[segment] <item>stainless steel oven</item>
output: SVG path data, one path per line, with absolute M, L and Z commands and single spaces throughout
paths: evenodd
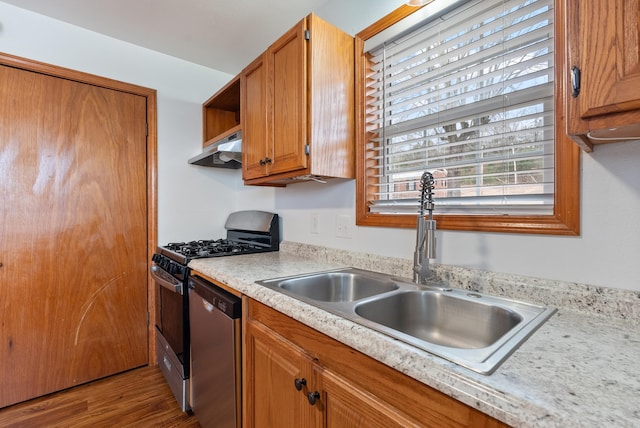
M 192 389 L 190 384 L 191 370 L 191 349 L 189 315 L 189 277 L 191 273 L 188 265 L 190 261 L 197 258 L 219 257 L 279 250 L 280 231 L 278 214 L 268 212 L 251 210 L 234 212 L 229 215 L 225 224 L 227 234 L 226 238 L 219 239 L 172 243 L 157 248 L 152 260 L 151 272 L 156 284 L 156 346 L 158 363 L 174 394 L 183 411 L 190 411 L 193 399 L 189 394 Z
M 175 397 L 183 411 L 190 411 L 188 381 L 190 369 L 190 360 L 188 304 L 188 282 L 189 270 L 186 264 L 179 263 L 160 253 L 156 253 L 153 257 L 154 265 L 150 268 L 156 284 L 156 300 L 155 304 L 156 314 L 156 348 L 158 363 Z

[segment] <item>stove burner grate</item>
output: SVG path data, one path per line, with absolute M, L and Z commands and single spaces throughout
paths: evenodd
M 192 258 L 203 257 L 209 257 L 234 254 L 238 254 L 254 252 L 262 247 L 248 243 L 241 243 L 232 241 L 225 239 L 219 239 L 217 240 L 202 240 L 186 242 L 168 243 L 165 248 L 184 256 Z

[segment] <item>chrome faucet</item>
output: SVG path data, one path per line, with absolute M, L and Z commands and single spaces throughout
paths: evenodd
M 436 222 L 433 218 L 433 212 L 435 205 L 433 202 L 433 193 L 435 182 L 433 175 L 429 172 L 424 172 L 420 181 L 422 189 L 421 193 L 419 214 L 417 220 L 417 227 L 416 246 L 414 254 L 413 281 L 419 284 L 424 284 L 428 279 L 432 277 L 432 273 L 429 267 L 429 259 L 434 259 L 436 256 L 436 239 L 435 235 L 436 227 Z

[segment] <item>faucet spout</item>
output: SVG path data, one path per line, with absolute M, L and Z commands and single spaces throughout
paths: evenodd
M 421 284 L 431 277 L 432 273 L 429 267 L 429 259 L 436 258 L 436 239 L 435 235 L 436 227 L 436 222 L 433 218 L 433 212 L 435 205 L 433 202 L 433 193 L 435 182 L 433 175 L 429 172 L 424 172 L 421 178 L 421 185 L 422 189 L 421 194 L 419 215 L 417 219 L 416 242 L 416 246 L 414 254 L 413 279 L 416 283 Z

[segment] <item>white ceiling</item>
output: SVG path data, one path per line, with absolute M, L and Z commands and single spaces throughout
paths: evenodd
M 6 3 L 163 53 L 235 75 L 263 51 L 266 47 L 303 17 L 331 3 L 338 3 L 345 0 L 1 0 Z

